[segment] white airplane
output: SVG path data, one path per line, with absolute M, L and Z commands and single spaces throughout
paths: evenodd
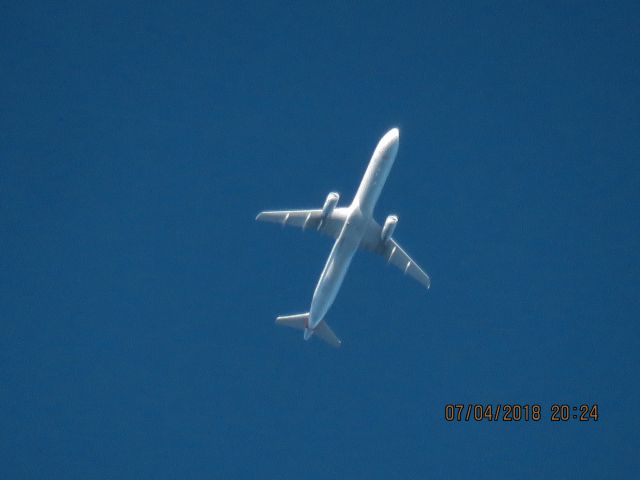
M 391 237 L 398 221 L 398 217 L 390 214 L 382 227 L 373 219 L 373 211 L 397 154 L 399 142 L 399 129 L 393 128 L 382 137 L 375 150 L 351 205 L 347 207 L 336 208 L 340 194 L 333 192 L 328 195 L 322 209 L 304 210 L 264 211 L 257 215 L 256 220 L 283 224 L 303 228 L 311 228 L 336 239 L 316 287 L 308 313 L 277 317 L 276 323 L 304 331 L 304 339 L 308 340 L 314 334 L 332 346 L 339 347 L 341 342 L 324 320 L 326 314 L 333 303 L 344 279 L 355 252 L 360 248 L 372 251 L 386 258 L 388 262 L 399 268 L 429 289 L 430 285 L 430 278 Z

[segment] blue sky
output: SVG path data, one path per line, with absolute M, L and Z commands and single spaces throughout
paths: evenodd
M 0 476 L 6 478 L 631 478 L 640 471 L 637 411 L 639 396 L 638 208 L 640 127 L 639 7 L 633 2 L 477 2 L 368 2 L 362 5 L 270 2 L 44 3 L 4 4 L 0 22 L 0 204 L 2 209 L 0 239 Z M 365 252 L 357 256 L 328 319 L 344 345 L 339 352 L 272 324 L 275 316 L 306 311 L 331 244 L 325 237 L 253 222 L 260 209 L 320 207 L 330 190 L 350 201 L 379 136 L 394 125 L 401 129 L 400 151 L 375 213 L 379 221 L 392 212 L 400 217 L 395 237 L 433 277 L 430 292 Z M 537 403 L 543 406 L 542 422 L 446 423 L 443 417 L 446 403 Z M 601 419 L 596 423 L 549 422 L 551 404 L 599 403 Z

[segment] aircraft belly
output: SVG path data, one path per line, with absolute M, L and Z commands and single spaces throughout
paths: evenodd
M 314 294 L 310 310 L 310 326 L 313 328 L 320 323 L 333 303 L 343 282 L 353 257 L 359 246 L 360 237 L 357 232 L 350 232 L 349 229 L 345 228 L 333 248 L 329 258 L 322 273 Z
M 377 202 L 393 164 L 398 150 L 397 138 L 392 135 L 390 139 L 384 137 L 380 142 L 374 153 L 356 194 L 356 199 L 362 212 L 366 215 L 371 215 Z
M 322 209 L 275 210 L 259 212 L 256 220 L 315 230 L 336 239 L 316 286 L 308 313 L 276 317 L 276 323 L 298 329 L 303 330 L 305 341 L 315 335 L 336 348 L 341 342 L 325 321 L 325 316 L 335 300 L 343 282 L 355 252 L 361 248 L 374 252 L 427 288 L 430 288 L 430 278 L 391 236 L 397 219 L 381 227 L 373 218 L 374 209 L 397 155 L 399 143 L 399 132 L 397 128 L 391 128 L 379 141 L 370 160 L 351 204 L 345 207 L 335 208 L 338 200 L 338 194 L 330 193 Z

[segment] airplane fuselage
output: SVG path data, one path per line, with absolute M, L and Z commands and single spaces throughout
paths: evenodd
M 327 312 L 332 305 L 342 284 L 354 255 L 358 249 L 369 224 L 373 219 L 373 212 L 377 202 L 397 154 L 399 141 L 399 133 L 397 129 L 391 129 L 379 142 L 374 152 L 352 203 L 348 209 L 348 213 L 340 234 L 334 244 L 316 287 L 311 303 L 308 328 L 305 332 L 305 338 L 311 336 L 313 330 L 324 318 Z
M 339 194 L 335 192 L 329 193 L 321 209 L 304 209 L 263 211 L 257 215 L 256 220 L 307 229 L 316 229 L 319 233 L 332 237 L 335 241 L 315 289 L 309 312 L 279 316 L 275 319 L 276 324 L 304 331 L 305 341 L 314 336 L 334 347 L 339 347 L 342 343 L 327 323 L 325 316 L 333 304 L 351 263 L 353 257 L 357 250 L 367 250 L 381 256 L 389 264 L 399 269 L 428 289 L 431 284 L 430 277 L 407 253 L 393 237 L 398 220 L 397 215 L 388 215 L 383 224 L 378 224 L 373 217 L 374 210 L 397 154 L 399 141 L 399 131 L 395 128 L 386 133 L 378 143 L 370 160 L 353 200 L 349 206 L 337 208 Z

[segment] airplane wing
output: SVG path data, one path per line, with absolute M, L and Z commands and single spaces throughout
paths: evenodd
M 429 275 L 407 254 L 393 238 L 390 238 L 384 243 L 381 238 L 381 227 L 377 223 L 372 222 L 361 243 L 362 248 L 378 254 L 387 260 L 387 263 L 391 264 L 400 269 L 406 275 L 410 276 L 428 289 L 430 288 L 431 282 Z
M 392 264 L 402 270 L 405 274 L 410 276 L 429 289 L 431 283 L 429 275 L 425 272 L 422 269 L 398 244 L 393 238 L 391 238 L 382 245 L 378 253 L 387 259 L 388 263 Z
M 265 211 L 258 214 L 256 220 L 265 222 L 278 223 L 284 226 L 291 226 L 303 229 L 318 230 L 319 232 L 334 238 L 338 238 L 346 218 L 346 208 L 336 208 L 322 221 L 322 210 L 318 209 L 308 210 L 295 210 Z

